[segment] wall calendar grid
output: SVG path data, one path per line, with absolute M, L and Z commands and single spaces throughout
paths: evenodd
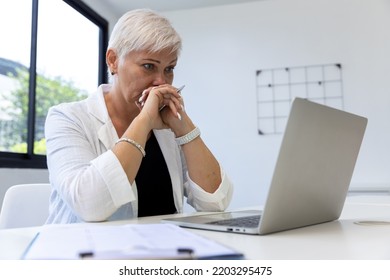
M 256 70 L 257 108 L 258 135 L 283 134 L 288 117 L 291 103 L 295 97 L 305 98 L 309 100 L 339 109 L 343 109 L 344 105 L 343 96 L 342 67 L 338 62 L 333 64 L 313 65 L 305 66 L 277 68 L 260 70 Z

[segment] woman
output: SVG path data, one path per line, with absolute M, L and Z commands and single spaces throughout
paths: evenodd
M 191 120 L 184 109 L 183 99 L 178 89 L 172 85 L 175 68 L 181 48 L 181 39 L 167 19 L 149 10 L 132 10 L 122 16 L 113 29 L 106 55 L 106 60 L 112 82 L 108 85 L 101 85 L 95 94 L 82 101 L 57 105 L 49 110 L 45 126 L 48 165 L 52 189 L 50 213 L 47 223 L 66 223 L 114 220 L 182 212 L 183 206 L 183 197 L 187 196 L 187 202 L 199 211 L 223 211 L 228 205 L 232 195 L 233 187 L 220 165 L 202 141 L 199 130 Z

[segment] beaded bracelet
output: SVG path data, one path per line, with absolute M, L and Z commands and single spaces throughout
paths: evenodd
M 138 149 L 141 153 L 143 156 L 144 158 L 146 155 L 146 153 L 144 149 L 140 144 L 133 140 L 128 138 L 123 137 L 119 139 L 115 144 L 117 144 L 121 142 L 126 142 L 132 145 Z
M 188 143 L 192 141 L 198 137 L 200 136 L 200 131 L 198 127 L 194 127 L 196 128 L 192 130 L 192 131 L 182 136 L 175 139 L 177 144 L 179 145 L 183 145 Z

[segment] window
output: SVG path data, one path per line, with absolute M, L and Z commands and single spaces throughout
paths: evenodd
M 55 104 L 83 99 L 90 93 L 96 90 L 97 85 L 107 81 L 105 58 L 105 50 L 107 45 L 108 31 L 108 23 L 79 0 L 14 0 L 2 2 L 0 6 L 0 35 L 4 39 L 0 47 L 0 167 L 11 167 L 46 168 L 46 151 L 44 133 L 44 124 L 48 109 Z

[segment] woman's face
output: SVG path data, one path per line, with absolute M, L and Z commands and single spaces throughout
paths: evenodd
M 138 100 L 144 90 L 150 87 L 165 84 L 172 84 L 174 76 L 174 71 L 177 61 L 177 54 L 166 50 L 158 52 L 152 53 L 145 51 L 135 51 L 131 52 L 126 56 L 118 61 L 117 74 L 117 85 L 120 91 L 127 102 L 135 103 L 134 101 Z

